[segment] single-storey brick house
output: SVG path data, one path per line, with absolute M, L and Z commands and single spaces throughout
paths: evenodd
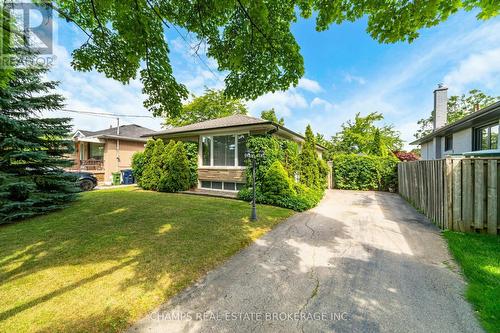
M 210 120 L 179 127 L 172 128 L 144 135 L 144 137 L 159 138 L 166 140 L 175 140 L 197 142 L 199 147 L 198 162 L 198 189 L 215 190 L 236 191 L 242 188 L 246 181 L 245 176 L 245 165 L 244 156 L 246 149 L 246 137 L 253 135 L 270 134 L 299 143 L 299 146 L 306 139 L 297 133 L 271 121 L 265 120 L 244 115 L 234 115 L 226 117 Z M 317 151 L 320 158 L 325 148 L 317 144 Z
M 72 138 L 75 143 L 75 154 L 69 158 L 75 160 L 73 170 L 92 172 L 99 181 L 107 184 L 111 183 L 112 173 L 131 168 L 131 161 L 132 155 L 136 152 L 144 150 L 147 139 L 141 136 L 147 133 L 151 133 L 153 130 L 134 124 L 130 124 L 98 131 L 78 130 L 73 134 Z
M 433 132 L 409 144 L 421 146 L 421 155 L 423 160 L 432 160 L 439 159 L 454 155 L 475 156 L 500 156 L 499 136 L 500 120 L 500 102 L 497 102 L 478 110 L 459 120 L 451 124 L 447 124 L 447 102 L 448 104 L 447 91 L 449 89 L 441 85 L 434 91 L 434 115 Z

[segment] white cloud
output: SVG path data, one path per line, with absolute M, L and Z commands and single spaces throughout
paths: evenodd
M 318 97 L 316 97 L 311 101 L 310 106 L 312 110 L 318 109 L 326 111 L 329 111 L 333 109 L 334 107 L 335 106 L 331 103 L 325 100 Z
M 54 66 L 47 75 L 48 79 L 61 81 L 57 91 L 65 97 L 65 109 L 96 112 L 150 116 L 149 111 L 144 108 L 142 103 L 145 97 L 141 92 L 142 85 L 138 79 L 134 79 L 127 86 L 94 71 L 86 73 L 77 72 L 72 69 L 70 64 L 71 58 L 67 49 L 55 43 L 54 48 L 55 61 Z M 79 114 L 57 111 L 43 114 L 49 117 L 71 117 L 75 128 L 91 130 L 103 129 L 116 124 L 116 119 L 111 117 Z M 162 118 L 153 119 L 149 118 L 121 117 L 121 124 L 135 123 L 153 129 L 161 129 Z
M 304 78 L 299 79 L 298 85 L 297 87 L 304 90 L 311 92 L 316 93 L 323 91 L 322 87 L 321 86 L 317 81 L 309 79 L 304 77 Z
M 500 46 L 499 48 L 488 50 L 478 53 L 473 54 L 463 60 L 451 71 L 444 77 L 444 83 L 450 88 L 450 92 L 462 92 L 467 85 L 480 83 L 492 88 L 497 86 L 500 82 Z
M 292 115 L 292 109 L 303 109 L 308 107 L 308 103 L 303 95 L 299 93 L 296 89 L 292 88 L 284 92 L 268 93 L 259 97 L 255 100 L 246 102 L 250 112 L 250 113 L 256 116 L 260 116 L 261 111 L 274 108 L 278 116 L 283 117 L 288 117 Z
M 357 83 L 360 85 L 364 85 L 366 84 L 366 80 L 362 77 L 361 76 L 357 76 L 347 73 L 344 76 L 344 80 L 349 83 Z

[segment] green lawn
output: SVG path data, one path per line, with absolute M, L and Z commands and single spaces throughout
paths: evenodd
M 494 236 L 475 234 L 466 234 L 447 231 L 443 234 L 448 241 L 452 253 L 461 266 L 468 283 L 466 295 L 467 299 L 472 303 L 484 328 L 489 332 L 500 332 L 500 236 Z
M 249 222 L 250 207 L 248 203 L 235 200 L 141 191 L 135 188 L 87 192 L 70 207 L 58 212 L 10 225 L 0 226 L 0 332 L 32 332 L 77 331 L 106 332 L 122 330 L 183 289 L 293 213 L 289 210 L 267 206 L 258 206 L 259 222 Z

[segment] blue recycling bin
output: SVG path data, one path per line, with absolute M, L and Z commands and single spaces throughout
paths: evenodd
M 122 184 L 134 184 L 134 179 L 133 175 L 132 170 L 128 169 L 121 171 L 122 175 Z

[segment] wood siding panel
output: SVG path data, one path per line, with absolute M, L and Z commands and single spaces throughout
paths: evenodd
M 221 181 L 236 182 L 245 183 L 245 169 L 226 169 L 204 168 L 198 168 L 198 176 L 199 180 Z

